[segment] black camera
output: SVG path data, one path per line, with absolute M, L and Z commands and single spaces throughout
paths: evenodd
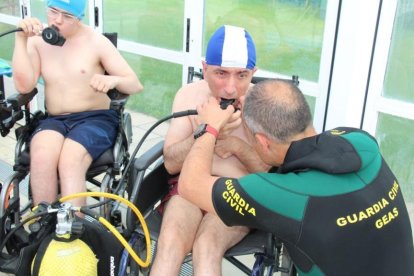
M 66 39 L 62 36 L 60 34 L 57 28 L 58 27 L 52 26 L 45 28 L 42 32 L 42 37 L 44 41 L 52 45 L 61 46 L 65 43 Z

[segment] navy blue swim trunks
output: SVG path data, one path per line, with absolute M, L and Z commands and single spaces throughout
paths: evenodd
M 55 116 L 49 116 L 45 119 L 40 121 L 39 125 L 33 133 L 32 136 L 43 130 L 53 130 L 62 134 L 65 138 L 69 138 L 83 145 L 92 157 L 94 161 L 104 152 L 114 144 L 118 129 L 119 119 L 117 112 L 113 110 L 96 110 Z

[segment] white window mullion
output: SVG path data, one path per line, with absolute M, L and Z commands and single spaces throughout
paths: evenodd
M 370 134 L 375 136 L 376 127 L 378 118 L 378 112 L 384 112 L 387 110 L 392 111 L 387 107 L 387 104 L 392 104 L 396 101 L 388 100 L 382 97 L 383 86 L 388 59 L 388 56 L 396 12 L 397 4 L 397 0 L 389 0 L 387 1 L 383 1 L 380 18 L 373 62 L 365 112 L 365 115 L 363 119 L 363 129 L 369 132 Z M 407 110 L 403 108 L 397 113 L 402 115 L 401 111 Z M 396 114 L 396 111 L 391 113 Z
M 14 16 L 9 15 L 0 13 L 1 20 L 0 22 L 3 23 L 8 24 L 14 26 L 16 26 L 21 19 L 21 18 Z
M 121 51 L 129 52 L 130 53 L 139 55 L 152 58 L 169 62 L 173 63 L 182 64 L 185 57 L 185 53 L 181 52 L 167 49 L 140 43 L 130 41 L 121 39 L 118 39 L 118 46 L 117 48 Z
M 321 55 L 319 75 L 319 79 L 316 87 L 311 87 L 301 86 L 302 91 L 308 95 L 314 96 L 316 100 L 313 118 L 314 126 L 318 132 L 323 131 L 323 127 L 325 116 L 327 96 L 329 87 L 329 82 L 331 74 L 331 66 L 333 61 L 332 58 L 334 49 L 335 37 L 337 26 L 338 11 L 339 5 L 339 0 L 332 0 L 327 2 L 323 40 Z M 311 95 L 313 91 L 315 95 Z
M 182 84 L 187 83 L 188 69 L 189 66 L 192 66 L 196 68 L 200 68 L 201 66 L 202 50 L 204 26 L 203 27 L 204 21 L 203 22 L 204 14 L 204 0 L 185 0 L 184 8 L 183 41 L 183 59 L 180 63 L 183 65 L 182 70 Z M 187 35 L 189 35 L 189 39 L 187 45 Z M 187 29 L 188 25 L 189 20 L 189 34 Z
M 397 100 L 384 98 L 385 97 L 379 97 L 376 102 L 375 105 L 376 113 L 375 111 L 376 115 L 378 112 L 400 117 L 412 120 L 414 121 L 414 104 L 412 103 Z M 368 125 L 370 125 L 369 122 Z
M 375 32 L 377 23 L 380 0 L 364 1 L 348 0 L 341 2 L 341 10 L 332 76 L 326 120 L 325 129 L 331 129 L 339 126 L 360 127 L 363 114 L 365 97 L 367 88 L 367 81 L 370 69 Z
M 103 5 L 102 0 L 96 0 L 92 1 L 89 1 L 88 10 L 89 8 L 89 25 L 97 31 L 101 33 L 103 33 Z M 98 26 L 95 26 L 95 8 L 97 8 L 99 12 L 98 15 L 98 22 L 99 22 Z
M 31 1 L 29 0 L 20 0 L 19 3 L 20 10 L 20 14 L 21 18 L 30 17 L 31 17 Z

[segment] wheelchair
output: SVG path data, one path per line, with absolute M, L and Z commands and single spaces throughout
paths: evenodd
M 15 155 L 12 175 L 8 177 L 0 187 L 0 242 L 21 220 L 23 215 L 29 212 L 32 206 L 30 187 L 30 154 L 29 141 L 31 134 L 45 114 L 39 110 L 32 114 L 30 108 L 30 102 L 38 92 L 36 88 L 28 94 L 20 94 L 14 95 L 2 101 L 0 108 L 0 129 L 2 136 L 6 136 L 16 124 L 15 133 L 16 138 Z M 117 194 L 122 196 L 126 193 L 128 182 L 123 181 L 128 173 L 126 167 L 130 159 L 129 148 L 132 141 L 132 127 L 130 114 L 124 110 L 129 97 L 113 89 L 107 93 L 111 100 L 110 108 L 116 111 L 119 116 L 119 126 L 114 146 L 106 151 L 92 163 L 87 172 L 86 177 L 88 191 L 99 189 L 102 192 Z M 99 209 L 99 214 L 116 225 L 121 225 L 121 214 L 118 203 L 100 198 L 96 198 Z M 6 245 L 7 251 L 12 254 L 18 252 L 22 244 L 27 244 L 27 234 L 22 228 L 21 235 L 15 235 Z M 117 33 L 104 34 L 116 47 Z M 21 126 L 15 123 L 24 121 Z
M 148 226 L 152 242 L 152 256 L 156 255 L 156 243 L 159 233 L 161 225 L 162 217 L 157 208 L 164 197 L 168 192 L 169 187 L 167 183 L 170 176 L 163 165 L 162 152 L 163 154 L 163 141 L 159 142 L 142 155 L 134 160 L 134 165 L 131 176 L 134 180 L 130 201 L 137 206 L 144 216 Z M 281 241 L 272 234 L 258 230 L 252 230 L 243 240 L 226 252 L 224 258 L 246 275 L 271 275 L 275 272 L 281 272 L 281 275 L 293 275 L 293 264 L 287 256 Z M 133 229 L 138 237 L 134 245 L 134 250 L 139 253 L 139 256 L 145 256 L 145 243 L 143 233 L 136 220 L 128 209 L 126 217 L 126 229 Z M 192 275 L 191 258 L 191 253 L 185 259 L 181 269 L 181 275 Z M 254 255 L 255 261 L 253 268 L 250 268 L 236 258 L 244 255 Z M 149 275 L 149 269 L 141 269 L 131 264 L 131 275 Z
M 133 168 L 130 174 L 132 186 L 130 200 L 143 214 L 145 218 L 150 232 L 151 240 L 151 255 L 155 257 L 156 251 L 156 243 L 160 232 L 162 217 L 158 209 L 160 203 L 169 190 L 168 179 L 171 177 L 166 170 L 163 163 L 163 141 L 161 141 L 138 158 L 135 159 Z M 296 270 L 284 246 L 282 241 L 270 233 L 253 229 L 245 238 L 226 252 L 224 258 L 236 267 L 243 273 L 247 275 L 272 275 L 276 272 L 280 272 L 282 276 L 292 275 L 296 275 Z M 132 229 L 137 238 L 134 242 L 134 249 L 141 256 L 146 256 L 144 238 L 141 228 L 128 209 L 126 217 L 126 229 Z M 191 252 L 185 259 L 181 267 L 180 275 L 192 275 L 191 256 Z M 253 255 L 255 260 L 253 268 L 249 268 L 236 257 Z M 131 264 L 131 275 L 148 275 L 150 271 L 148 268 L 142 269 Z M 202 78 L 202 74 L 190 66 L 189 71 L 188 82 L 192 82 L 194 77 L 198 78 Z M 298 85 L 298 76 L 293 76 L 291 81 Z M 267 78 L 254 78 L 252 82 L 256 83 Z M 166 117 L 165 120 L 174 117 L 183 116 L 182 115 Z

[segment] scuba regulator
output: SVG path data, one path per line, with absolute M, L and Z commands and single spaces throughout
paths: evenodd
M 98 270 L 97 265 L 98 261 L 93 251 L 85 242 L 80 239 L 85 230 L 84 224 L 80 221 L 75 219 L 75 210 L 70 203 L 63 203 L 59 208 L 56 215 L 57 221 L 55 233 L 47 236 L 40 244 L 31 266 L 31 275 L 35 276 L 50 275 L 72 275 L 87 276 L 98 275 Z
M 57 46 L 63 46 L 66 40 L 59 32 L 57 27 L 53 25 L 52 26 L 45 28 L 42 32 L 42 36 L 43 40 L 49 44 Z M 0 37 L 15 32 L 23 31 L 23 29 L 21 28 L 17 28 L 0 34 Z
M 144 218 L 135 205 L 126 199 L 118 195 L 101 192 L 84 192 L 63 197 L 57 202 L 51 204 L 41 203 L 32 210 L 32 215 L 24 219 L 12 229 L 0 243 L 0 252 L 11 243 L 14 243 L 16 237 L 21 236 L 19 232 L 24 231 L 23 225 L 29 223 L 29 232 L 16 250 L 11 251 L 0 254 L 0 271 L 10 273 L 19 276 L 35 275 L 44 276 L 48 275 L 71 276 L 87 276 L 91 275 L 108 276 L 117 275 L 121 270 L 125 269 L 122 260 L 126 250 L 140 267 L 145 268 L 149 266 L 151 259 L 151 252 L 150 235 Z M 137 217 L 144 232 L 146 258 L 144 262 L 134 251 L 131 246 L 114 226 L 104 218 L 92 211 L 90 206 L 74 207 L 66 201 L 79 197 L 102 197 L 118 201 L 129 207 Z M 84 217 L 75 216 L 79 212 L 84 213 Z
M 65 43 L 66 39 L 60 34 L 56 26 L 52 25 L 52 26 L 45 28 L 42 32 L 42 37 L 44 41 L 52 45 L 61 46 Z

